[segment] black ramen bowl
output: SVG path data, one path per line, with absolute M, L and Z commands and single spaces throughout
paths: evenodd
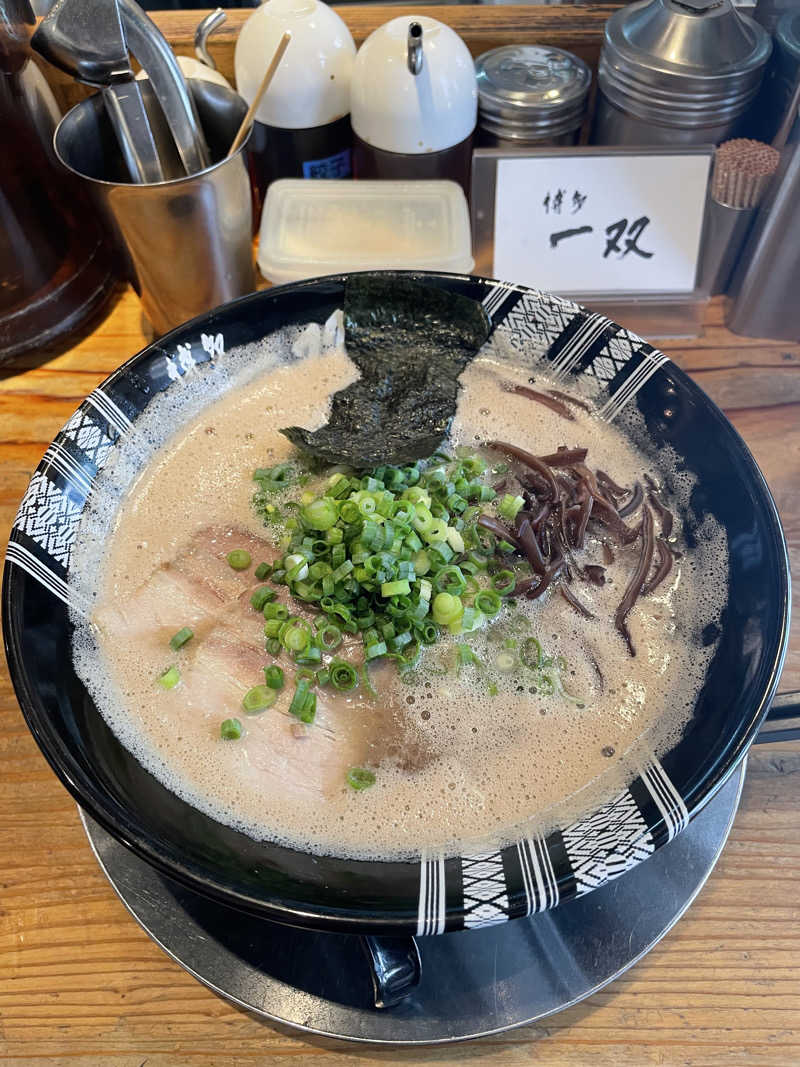
M 687 376 L 650 345 L 604 317 L 553 296 L 484 279 L 416 273 L 418 281 L 478 300 L 523 361 L 544 351 L 556 376 L 594 375 L 607 395 L 598 417 L 613 419 L 630 403 L 640 408 L 652 449 L 670 446 L 697 480 L 688 510 L 681 518 L 689 541 L 709 514 L 726 528 L 729 550 L 729 599 L 718 632 L 706 635 L 717 646 L 692 717 L 680 742 L 659 761 L 648 762 L 628 788 L 592 815 L 540 838 L 535 834 L 501 850 L 450 858 L 423 855 L 415 862 L 357 862 L 311 855 L 252 839 L 200 813 L 164 787 L 141 766 L 108 728 L 73 669 L 65 582 L 76 525 L 93 480 L 113 449 L 123 447 L 137 418 L 152 398 L 219 352 L 257 340 L 284 325 L 323 322 L 343 303 L 344 275 L 314 280 L 249 295 L 176 329 L 128 361 L 83 402 L 46 453 L 20 506 L 6 557 L 2 602 L 6 655 L 23 714 L 41 750 L 72 795 L 107 830 L 153 866 L 213 898 L 277 921 L 318 928 L 367 933 L 432 933 L 491 924 L 551 907 L 624 873 L 677 834 L 719 788 L 747 752 L 775 691 L 789 632 L 789 575 L 785 543 L 774 503 L 751 453 L 723 414 Z

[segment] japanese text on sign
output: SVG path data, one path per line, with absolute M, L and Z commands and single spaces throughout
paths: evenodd
M 570 154 L 498 160 L 495 192 L 494 275 L 558 292 L 648 291 L 688 291 L 694 288 L 710 158 L 708 154 L 662 155 L 586 155 Z

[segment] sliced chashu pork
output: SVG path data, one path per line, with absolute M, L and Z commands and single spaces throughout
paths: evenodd
M 362 686 L 346 695 L 329 688 L 317 689 L 317 714 L 314 724 L 304 729 L 288 711 L 294 691 L 294 665 L 284 656 L 277 658 L 286 675 L 286 684 L 272 708 L 256 715 L 245 714 L 241 700 L 250 687 L 264 683 L 263 668 L 274 660 L 265 652 L 264 619 L 249 603 L 253 590 L 264 584 L 254 578 L 255 564 L 264 561 L 272 563 L 280 553 L 275 546 L 241 529 L 210 527 L 200 530 L 168 563 L 157 568 L 124 603 L 99 605 L 93 620 L 111 642 L 135 655 L 137 647 L 150 655 L 164 651 L 165 667 L 171 658 L 182 673 L 179 687 L 164 696 L 172 716 L 188 717 L 194 726 L 201 720 L 207 725 L 209 738 L 219 739 L 219 722 L 228 717 L 238 717 L 247 731 L 240 742 L 242 757 L 266 776 L 303 796 L 318 797 L 343 786 L 348 768 L 355 766 L 375 766 L 386 758 L 410 771 L 431 758 L 402 705 L 372 700 Z M 273 586 L 278 601 L 285 603 L 291 614 L 313 619 L 315 613 L 293 598 L 285 586 Z M 248 550 L 254 564 L 245 571 L 235 571 L 227 562 L 227 554 L 235 548 Z M 183 626 L 191 626 L 195 636 L 178 653 L 169 651 L 169 638 Z M 336 651 L 355 661 L 360 651 L 360 641 Z M 393 667 L 372 668 L 379 688 Z

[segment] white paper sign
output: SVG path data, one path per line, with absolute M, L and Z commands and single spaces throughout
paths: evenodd
M 494 276 L 561 293 L 641 291 L 691 291 L 694 287 L 710 161 L 709 155 L 567 155 L 498 160 L 495 193 Z

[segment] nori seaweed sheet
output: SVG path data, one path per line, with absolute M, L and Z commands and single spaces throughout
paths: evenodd
M 489 336 L 490 323 L 481 305 L 469 298 L 408 279 L 364 276 L 352 278 L 346 283 L 344 305 L 345 335 L 348 355 L 361 372 L 361 379 L 333 395 L 329 422 L 315 432 L 292 426 L 281 430 L 293 444 L 327 464 L 346 464 L 359 470 L 386 464 L 400 465 L 430 456 L 442 442 L 456 409 L 459 376 Z

